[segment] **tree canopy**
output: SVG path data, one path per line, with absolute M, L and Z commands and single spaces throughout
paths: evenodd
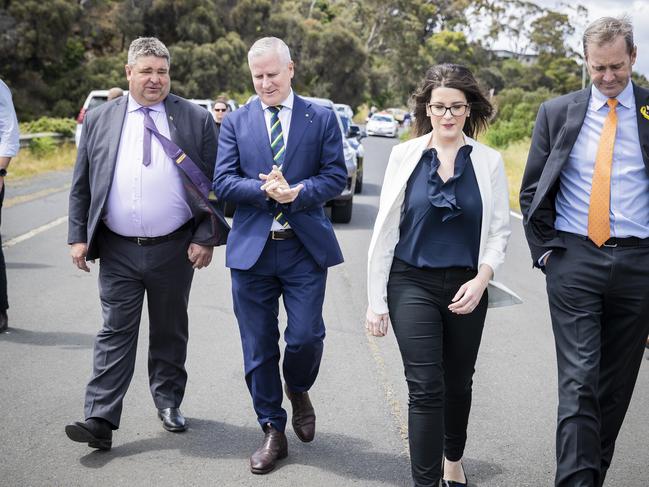
M 567 47 L 576 27 L 568 14 L 542 8 L 529 0 L 265 0 L 37 0 L 5 0 L 0 3 L 0 76 L 11 87 L 20 120 L 31 120 L 44 115 L 68 117 L 75 116 L 89 90 L 127 85 L 123 68 L 129 43 L 138 36 L 157 36 L 171 49 L 172 90 L 184 97 L 205 98 L 227 93 L 242 101 L 253 91 L 246 59 L 248 47 L 259 37 L 271 35 L 283 38 L 289 46 L 296 64 L 295 89 L 301 94 L 328 97 L 355 107 L 363 103 L 404 106 L 429 65 L 444 62 L 463 63 L 473 70 L 486 90 L 521 89 L 528 92 L 543 89 L 559 94 L 581 87 L 580 55 Z M 505 35 L 512 41 L 509 56 L 499 56 L 493 49 L 494 40 Z M 535 54 L 533 61 L 524 62 L 523 54 Z M 635 75 L 636 82 L 647 84 L 645 77 Z

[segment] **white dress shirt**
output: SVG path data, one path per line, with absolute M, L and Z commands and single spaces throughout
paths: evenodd
M 180 170 L 167 155 L 155 135 L 151 135 L 151 163 L 147 166 L 143 166 L 144 115 L 139 104 L 129 95 L 127 111 L 122 129 L 114 176 L 107 200 L 104 222 L 111 231 L 124 236 L 156 237 L 170 234 L 192 218 L 192 211 L 188 204 Z M 163 102 L 149 107 L 151 116 L 159 132 L 170 139 L 170 131 Z
M 18 122 L 12 100 L 11 92 L 4 82 L 0 79 L 0 157 L 13 157 L 18 153 L 19 147 L 19 135 Z
M 292 113 L 292 109 L 294 101 L 294 94 L 291 88 L 289 95 L 281 104 L 282 107 L 278 115 L 282 129 L 284 146 L 287 147 L 288 138 Z M 262 102 L 261 103 L 265 119 L 269 142 L 272 143 L 271 132 L 271 120 L 272 114 L 270 110 L 268 110 L 269 106 Z M 283 228 L 280 223 L 273 219 L 270 231 L 281 231 L 290 228 L 290 224 Z

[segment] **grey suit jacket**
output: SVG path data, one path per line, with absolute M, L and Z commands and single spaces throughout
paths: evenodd
M 95 242 L 98 227 L 102 219 L 115 168 L 120 140 L 128 103 L 128 97 L 119 97 L 87 112 L 85 118 L 74 171 L 69 200 L 69 218 L 68 243 L 88 243 L 87 260 L 100 257 Z M 211 181 L 213 175 L 217 146 L 218 130 L 210 113 L 204 109 L 170 93 L 164 102 L 169 125 L 171 139 L 191 158 Z M 224 244 L 227 238 L 228 226 L 212 205 L 208 205 L 191 190 L 193 186 L 190 179 L 179 169 L 187 189 L 188 201 L 194 216 L 192 241 L 198 244 L 212 246 Z
M 555 200 L 559 185 L 559 175 L 571 152 L 585 119 L 591 92 L 589 88 L 565 95 L 543 103 L 539 109 L 533 133 L 530 149 L 521 187 L 520 198 L 521 210 L 524 218 L 523 222 L 534 265 L 537 266 L 538 260 L 547 250 L 566 247 L 554 227 L 556 213 Z M 639 139 L 645 166 L 649 175 L 649 117 L 649 90 L 633 84 L 637 114 Z

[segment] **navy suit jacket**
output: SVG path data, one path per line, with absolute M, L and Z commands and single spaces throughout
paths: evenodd
M 291 186 L 302 183 L 304 187 L 292 203 L 283 205 L 266 198 L 266 192 L 260 189 L 263 183 L 258 173 L 268 173 L 272 168 L 273 158 L 261 102 L 256 99 L 225 117 L 221 127 L 214 178 L 214 192 L 219 199 L 235 203 L 237 207 L 226 247 L 226 267 L 247 271 L 256 263 L 268 239 L 274 215 L 281 209 L 298 238 L 320 267 L 325 268 L 341 263 L 343 258 L 331 224 L 324 212 L 323 205 L 343 191 L 347 180 L 347 171 L 344 160 L 341 133 L 334 111 L 305 100 L 295 95 L 283 169 L 284 176 Z

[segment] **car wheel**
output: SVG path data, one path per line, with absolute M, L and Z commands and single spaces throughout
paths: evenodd
M 333 223 L 349 223 L 351 219 L 352 214 L 353 202 L 353 197 L 346 202 L 342 205 L 337 205 L 335 203 L 332 207 L 331 218 Z
M 226 201 L 223 204 L 223 208 L 224 216 L 231 218 L 233 216 L 236 209 L 236 204 Z
M 357 168 L 356 181 L 354 191 L 357 194 L 362 192 L 363 180 L 363 161 L 364 160 L 361 159 L 357 160 Z

